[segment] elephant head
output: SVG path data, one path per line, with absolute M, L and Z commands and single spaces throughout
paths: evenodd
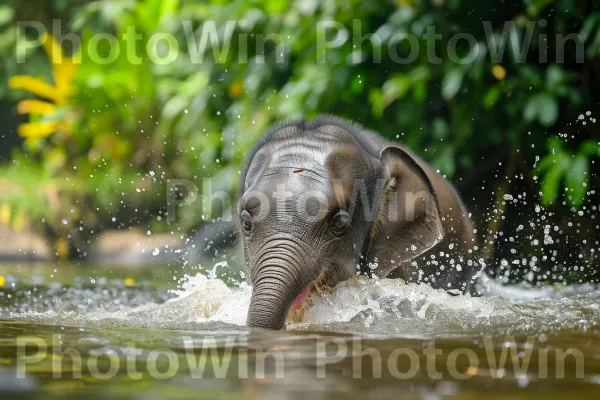
M 312 283 L 332 286 L 364 270 L 386 277 L 395 268 L 428 250 L 442 239 L 443 231 L 436 194 L 427 175 L 411 155 L 397 146 L 378 146 L 379 137 L 364 136 L 357 126 L 334 118 L 320 118 L 309 123 L 301 122 L 276 126 L 266 133 L 247 156 L 246 165 L 241 175 L 241 186 L 238 203 L 239 225 L 244 262 L 247 266 L 253 290 L 247 321 L 248 326 L 279 329 L 284 326 L 289 309 Z

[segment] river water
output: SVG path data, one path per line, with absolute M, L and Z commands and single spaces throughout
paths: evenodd
M 484 276 L 485 297 L 452 296 L 424 285 L 406 284 L 398 280 L 357 278 L 338 285 L 335 289 L 311 293 L 297 319 L 279 332 L 246 329 L 245 321 L 251 290 L 242 280 L 219 274 L 228 268 L 223 262 L 210 270 L 204 270 L 180 277 L 164 273 L 164 269 L 130 270 L 73 266 L 0 266 L 0 393 L 20 398 L 122 398 L 133 399 L 184 398 L 345 398 L 534 398 L 578 397 L 600 393 L 600 288 L 595 285 L 572 285 L 556 287 L 503 286 Z

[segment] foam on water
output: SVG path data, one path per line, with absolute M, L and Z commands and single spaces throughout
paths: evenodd
M 312 293 L 307 300 L 302 322 L 288 324 L 288 329 L 331 331 L 390 337 L 416 337 L 494 334 L 553 331 L 561 329 L 586 329 L 600 325 L 600 290 L 594 285 L 572 285 L 559 289 L 547 287 L 502 286 L 484 276 L 484 283 L 487 295 L 483 297 L 453 296 L 425 285 L 407 284 L 400 280 L 357 277 L 340 284 L 332 290 Z M 230 330 L 246 331 L 245 322 L 252 289 L 244 283 L 234 287 L 228 286 L 220 279 L 199 274 L 185 279 L 170 299 L 162 303 L 134 298 L 115 311 L 102 308 L 80 310 L 74 309 L 65 303 L 82 301 L 77 296 L 57 302 L 49 310 L 29 309 L 23 306 L 0 311 L 0 319 L 22 320 L 56 325 L 141 327 L 167 329 L 186 329 L 216 331 Z M 103 299 L 94 299 L 101 303 Z

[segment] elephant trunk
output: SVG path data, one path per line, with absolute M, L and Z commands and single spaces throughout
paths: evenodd
M 247 318 L 247 326 L 271 329 L 281 329 L 285 324 L 290 306 L 305 287 L 314 279 L 306 266 L 301 269 L 289 260 L 284 261 L 280 259 L 274 262 L 270 261 L 257 268 L 257 274 L 254 280 L 252 296 Z

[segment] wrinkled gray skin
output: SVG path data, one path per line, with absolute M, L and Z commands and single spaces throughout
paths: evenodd
M 290 306 L 303 289 L 313 282 L 332 286 L 361 272 L 384 277 L 401 278 L 410 282 L 421 282 L 456 293 L 469 291 L 477 271 L 467 265 L 468 250 L 474 246 L 473 226 L 459 197 L 453 187 L 427 164 L 407 149 L 357 125 L 331 116 L 320 116 L 312 121 L 281 124 L 270 129 L 248 154 L 242 175 L 238 206 L 243 257 L 248 269 L 253 291 L 247 319 L 248 326 L 279 329 L 284 326 Z M 275 194 L 283 183 L 287 192 L 285 196 Z

